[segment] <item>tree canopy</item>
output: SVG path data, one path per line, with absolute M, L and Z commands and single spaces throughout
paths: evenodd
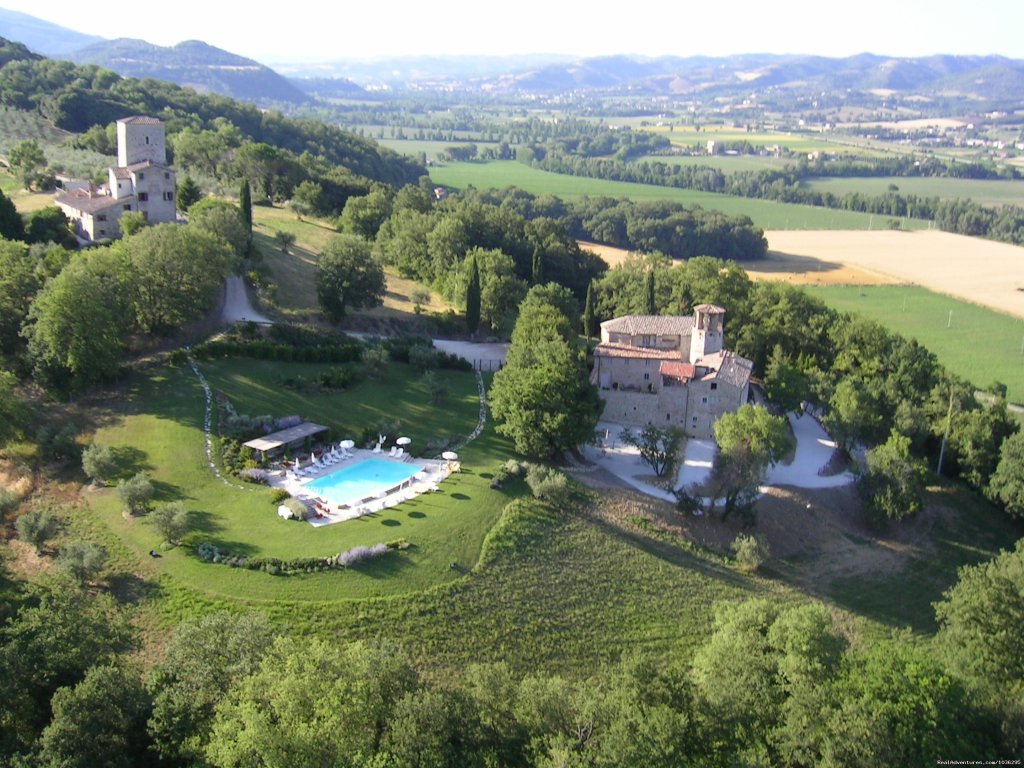
M 386 287 L 385 277 L 383 269 L 373 256 L 368 242 L 359 236 L 350 234 L 333 235 L 320 255 L 316 279 L 317 294 L 322 309 L 330 320 L 337 322 L 344 318 L 348 309 L 377 306 L 382 303 Z

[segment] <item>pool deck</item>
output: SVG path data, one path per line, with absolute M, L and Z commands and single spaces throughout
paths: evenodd
M 317 513 L 306 521 L 316 527 L 342 522 L 393 507 L 420 494 L 436 490 L 439 483 L 448 478 L 455 468 L 452 462 L 403 456 L 398 458 L 364 449 L 355 449 L 351 457 L 320 468 L 307 463 L 303 469 L 308 472 L 312 466 L 315 474 L 296 477 L 284 469 L 269 474 L 270 487 L 285 489 L 292 497 L 302 500 Z M 323 498 L 306 488 L 310 482 L 342 469 L 356 465 L 370 459 L 422 466 L 428 477 L 421 480 L 410 479 L 390 488 L 383 488 L 382 492 L 350 504 L 336 504 Z

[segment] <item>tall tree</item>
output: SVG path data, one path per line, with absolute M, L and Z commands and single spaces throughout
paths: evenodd
M 46 159 L 44 153 L 35 140 L 31 139 L 26 139 L 11 147 L 8 153 L 8 162 L 11 168 L 16 171 L 25 188 L 31 190 L 38 177 L 38 169 L 46 167 Z
M 863 500 L 865 512 L 875 521 L 898 520 L 917 513 L 922 508 L 924 488 L 928 473 L 923 461 L 911 455 L 909 438 L 893 430 L 887 442 L 869 451 L 867 455 L 867 471 L 857 483 Z
M 332 322 L 341 322 L 349 308 L 373 307 L 382 303 L 386 288 L 385 274 L 379 263 L 374 259 L 368 242 L 357 235 L 340 234 L 332 237 L 327 243 L 320 256 L 316 279 L 317 294 L 322 310 Z
M 724 498 L 724 518 L 736 511 L 748 513 L 755 498 L 759 484 L 768 466 L 792 450 L 793 440 L 785 419 L 771 415 L 765 408 L 746 404 L 736 412 L 724 414 L 714 424 L 715 439 L 719 446 L 719 452 L 716 457 L 711 480 L 713 494 Z
M 253 226 L 253 216 L 250 181 L 246 178 L 243 178 L 240 185 L 239 202 L 239 208 L 242 221 L 251 237 Z
M 1024 518 L 1024 430 L 1005 438 L 1001 446 L 998 465 L 989 482 L 988 495 L 995 503 L 1002 504 L 1009 515 L 1016 518 Z
M 0 237 L 9 240 L 25 240 L 24 222 L 17 210 L 13 202 L 7 196 L 0 192 Z
M 178 185 L 176 202 L 176 206 L 179 212 L 187 213 L 192 205 L 203 198 L 202 190 L 190 176 L 186 174 Z
M 570 340 L 574 337 L 574 324 L 550 303 L 530 299 L 528 294 L 514 329 L 505 367 L 495 375 L 490 394 L 491 409 L 497 423 L 498 432 L 511 438 L 517 451 L 528 456 L 551 458 L 582 443 L 592 436 L 601 410 L 597 389 L 590 383 L 583 355 Z
M 0 355 L 11 355 L 20 350 L 24 342 L 19 333 L 36 294 L 43 283 L 37 272 L 35 259 L 31 255 L 27 246 L 21 243 L 0 240 Z
M 657 306 L 655 290 L 655 271 L 652 269 L 645 273 L 645 314 L 652 315 L 657 315 Z
M 475 255 L 470 257 L 470 276 L 466 292 L 466 321 L 467 331 L 471 336 L 476 333 L 480 323 L 481 305 L 481 289 L 479 268 Z
M 543 255 L 539 246 L 533 249 L 531 268 L 531 286 L 544 284 L 544 270 Z
M 594 300 L 594 284 L 592 280 L 588 286 L 582 320 L 584 334 L 588 340 L 594 336 L 596 322 Z

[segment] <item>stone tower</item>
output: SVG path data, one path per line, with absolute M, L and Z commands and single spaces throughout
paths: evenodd
M 127 167 L 135 164 L 148 162 L 163 166 L 167 165 L 165 130 L 163 123 L 155 117 L 135 116 L 117 120 L 118 167 Z
M 724 347 L 724 318 L 726 310 L 719 306 L 708 304 L 703 304 L 695 307 L 694 312 L 694 324 L 691 336 L 689 362 L 694 363 L 706 356 L 722 351 Z

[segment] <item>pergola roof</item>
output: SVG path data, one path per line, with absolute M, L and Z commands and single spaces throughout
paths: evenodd
M 244 446 L 263 452 L 273 450 L 296 442 L 329 429 L 325 426 L 309 422 L 305 422 L 296 426 L 267 435 L 263 437 L 254 439 L 244 443 Z

